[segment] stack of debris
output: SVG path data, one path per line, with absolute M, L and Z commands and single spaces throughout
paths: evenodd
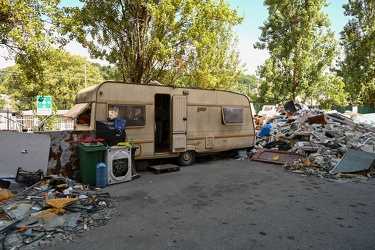
M 1 208 L 0 213 L 0 241 L 2 245 L 2 249 L 17 249 L 27 245 L 29 249 L 32 248 L 37 248 L 42 245 L 52 245 L 61 240 L 71 240 L 83 232 L 107 223 L 110 219 L 114 209 L 114 203 L 108 193 L 102 193 L 100 189 L 95 189 L 89 186 L 82 185 L 67 178 L 50 176 L 26 188 L 15 194 L 6 189 L 0 189 Z
M 268 118 L 266 124 L 258 133 L 256 146 L 249 154 L 251 160 L 275 163 L 282 165 L 288 170 L 306 175 L 316 175 L 320 177 L 343 178 L 356 178 L 365 179 L 375 177 L 374 163 L 375 159 L 375 128 L 372 121 L 368 119 L 364 122 L 360 122 L 359 115 L 347 114 L 342 114 L 335 111 L 326 112 L 321 110 L 313 109 L 300 109 L 293 112 L 294 113 L 280 111 L 278 114 Z M 267 124 L 272 128 L 264 136 L 266 129 Z

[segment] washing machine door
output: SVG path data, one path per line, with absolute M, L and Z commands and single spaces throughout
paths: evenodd
M 131 179 L 131 158 L 128 152 L 120 150 L 113 153 L 113 154 L 109 155 L 108 161 L 109 169 L 109 178 L 117 182 L 126 181 Z

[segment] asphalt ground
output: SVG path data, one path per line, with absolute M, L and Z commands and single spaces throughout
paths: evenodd
M 364 181 L 324 179 L 314 176 L 304 176 L 284 170 L 282 166 L 278 165 L 231 158 L 203 160 L 191 166 L 181 167 L 180 171 L 157 174 L 150 172 L 140 172 L 140 178 L 132 181 L 108 186 L 102 192 L 109 192 L 117 204 L 111 220 L 105 225 L 84 233 L 72 241 L 65 241 L 44 249 L 104 250 L 109 249 L 290 249 L 375 249 L 375 180 Z

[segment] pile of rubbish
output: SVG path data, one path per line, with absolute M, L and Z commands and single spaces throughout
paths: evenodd
M 375 156 L 375 138 L 374 115 L 362 115 L 347 111 L 343 114 L 336 111 L 326 111 L 305 108 L 295 109 L 292 113 L 285 109 L 285 103 L 284 108 L 262 116 L 255 117 L 258 132 L 256 145 L 246 156 L 252 160 L 273 163 L 282 165 L 287 170 L 304 175 L 315 175 L 322 178 L 353 178 L 363 180 L 375 177 L 375 170 L 374 166 Z
M 54 245 L 59 241 L 64 240 L 72 241 L 83 232 L 105 224 L 109 221 L 116 205 L 108 193 L 102 193 L 101 189 L 96 188 L 78 183 L 68 178 L 63 177 L 49 176 L 21 190 L 15 194 L 8 189 L 0 189 L 0 241 L 3 249 L 16 249 L 26 247 L 29 249 L 38 248 L 41 246 Z

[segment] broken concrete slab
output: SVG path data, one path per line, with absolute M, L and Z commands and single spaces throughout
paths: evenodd
M 374 164 L 375 158 L 375 154 L 359 150 L 348 150 L 345 154 L 337 164 L 330 172 L 331 174 L 344 173 L 352 173 L 370 169 Z

